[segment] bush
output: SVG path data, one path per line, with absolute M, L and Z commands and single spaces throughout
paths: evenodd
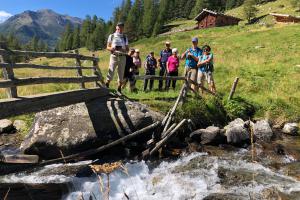
M 242 119 L 246 120 L 253 116 L 255 113 L 255 106 L 248 102 L 244 99 L 240 97 L 237 97 L 233 99 L 228 101 L 227 99 L 223 100 L 223 104 L 225 109 L 228 116 L 231 120 L 238 118 L 242 118 Z

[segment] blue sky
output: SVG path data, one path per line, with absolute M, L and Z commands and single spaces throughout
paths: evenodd
M 14 15 L 22 12 L 26 10 L 31 10 L 35 11 L 41 9 L 51 9 L 58 13 L 62 14 L 66 14 L 77 17 L 84 18 L 87 14 L 92 15 L 96 14 L 97 16 L 101 17 L 106 20 L 109 20 L 112 15 L 113 9 L 117 6 L 121 4 L 122 0 L 0 0 L 0 21 L 10 16 L 10 15 Z

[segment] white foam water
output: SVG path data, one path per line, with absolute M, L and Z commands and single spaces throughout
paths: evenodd
M 200 200 L 212 193 L 233 193 L 249 200 L 249 193 L 259 194 L 264 189 L 274 187 L 280 191 L 287 193 L 300 190 L 300 182 L 289 177 L 276 173 L 269 169 L 257 163 L 253 163 L 241 160 L 237 160 L 233 159 L 229 160 L 210 156 L 204 153 L 194 153 L 183 157 L 175 161 L 165 161 L 161 163 L 151 171 L 145 161 L 125 164 L 128 174 L 118 170 L 110 174 L 109 179 L 110 188 L 109 195 L 109 200 L 116 200 L 126 199 L 135 200 L 169 200 L 178 200 L 191 199 Z M 107 198 L 106 188 L 107 184 L 107 176 L 102 174 L 101 178 L 104 186 L 101 188 L 98 177 L 80 179 L 78 178 L 73 179 L 75 190 L 66 197 L 65 200 L 92 199 L 102 200 Z M 218 172 L 219 167 L 225 168 L 232 171 L 239 170 L 245 170 L 251 173 L 259 173 L 265 175 L 268 180 L 237 186 L 228 186 L 225 188 L 220 183 Z M 188 164 L 193 160 L 198 158 L 207 164 L 204 168 L 201 162 L 197 164 L 192 168 L 181 170 L 177 169 Z M 104 192 L 99 189 L 102 188 Z

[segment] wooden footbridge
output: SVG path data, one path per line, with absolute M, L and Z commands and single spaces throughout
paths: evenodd
M 40 52 L 0 49 L 0 69 L 2 69 L 4 79 L 0 80 L 0 89 L 5 87 L 8 99 L 0 99 L 0 119 L 19 115 L 29 113 L 37 112 L 54 108 L 88 101 L 95 98 L 106 96 L 110 94 L 109 90 L 105 87 L 103 78 L 99 66 L 99 59 L 94 56 L 85 56 L 78 53 L 78 50 L 70 53 L 46 52 Z M 50 83 L 74 83 L 79 84 L 80 88 L 77 90 L 67 91 L 29 96 L 18 96 L 18 86 L 24 86 L 40 84 L 48 84 Z M 62 70 L 66 70 L 70 71 L 74 70 L 77 72 L 77 76 L 73 77 L 38 77 L 20 78 L 15 76 L 14 70 L 23 68 L 34 69 L 51 70 L 55 71 Z M 39 57 L 54 58 L 65 58 L 74 59 L 75 66 L 56 66 L 40 65 L 28 63 L 17 63 L 16 61 L 20 58 L 26 59 L 39 58 Z M 192 84 L 196 85 L 204 91 L 213 94 L 211 91 L 185 77 L 172 77 L 150 76 L 137 76 L 136 79 L 141 80 L 149 79 L 154 80 L 174 80 L 185 81 L 187 85 L 187 88 L 197 94 L 199 93 L 190 87 Z M 92 76 L 83 76 L 83 70 L 92 70 L 93 74 Z M 81 65 L 82 61 L 92 61 L 92 66 L 86 67 Z M 87 88 L 85 83 L 89 83 L 90 82 L 94 82 L 94 87 L 90 88 Z
M 4 80 L 0 80 L 0 88 L 6 88 L 7 99 L 0 99 L 0 119 L 17 115 L 35 112 L 86 101 L 99 97 L 109 95 L 109 90 L 103 86 L 104 83 L 101 72 L 98 65 L 99 59 L 94 56 L 88 56 L 80 55 L 77 50 L 73 53 L 41 52 L 24 51 L 14 50 L 0 49 L 0 68 L 2 69 Z M 50 83 L 77 83 L 80 85 L 80 89 L 76 90 L 30 96 L 23 97 L 18 95 L 18 86 L 23 86 L 41 84 L 48 84 Z M 52 70 L 56 71 L 59 70 L 77 70 L 77 77 L 41 77 L 19 78 L 15 76 L 14 69 L 20 69 L 20 68 Z M 36 58 L 40 57 L 53 58 L 68 58 L 75 59 L 75 66 L 53 66 L 39 65 L 27 63 L 18 63 L 14 62 L 20 58 Z M 92 66 L 88 67 L 83 67 L 80 62 L 85 60 L 92 61 Z M 93 76 L 84 76 L 82 72 L 84 70 L 93 70 Z M 85 83 L 89 82 L 93 82 L 95 83 L 93 88 L 86 88 Z

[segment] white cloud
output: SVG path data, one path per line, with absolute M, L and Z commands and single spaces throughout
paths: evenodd
M 5 11 L 0 11 L 0 23 L 2 23 L 8 19 L 8 18 L 12 16 L 13 15 Z

